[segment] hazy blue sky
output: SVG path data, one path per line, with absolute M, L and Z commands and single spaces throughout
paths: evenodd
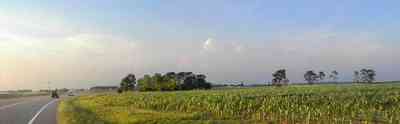
M 307 70 L 324 71 L 339 70 L 341 80 L 351 80 L 353 70 L 366 67 L 377 69 L 379 80 L 400 80 L 398 76 L 400 72 L 399 38 L 400 26 L 400 1 L 396 0 L 377 1 L 373 0 L 283 0 L 279 1 L 265 0 L 203 0 L 199 1 L 185 0 L 152 1 L 93 0 L 50 0 L 29 0 L 0 1 L 0 90 L 20 88 L 47 88 L 47 82 L 51 81 L 52 87 L 88 87 L 94 85 L 118 85 L 120 78 L 129 73 L 134 73 L 138 76 L 148 73 L 174 71 L 190 71 L 207 74 L 210 81 L 217 83 L 223 83 L 231 81 L 245 81 L 249 83 L 260 83 L 270 81 L 272 71 L 282 68 L 288 69 L 289 78 L 294 82 L 303 82 L 302 74 Z

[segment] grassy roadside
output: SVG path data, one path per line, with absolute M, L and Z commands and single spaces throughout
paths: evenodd
M 86 108 L 76 104 L 80 104 L 78 98 L 74 99 L 64 100 L 59 104 L 58 113 L 58 124 L 231 124 L 254 123 L 261 123 L 261 121 L 253 121 L 221 120 L 202 120 L 200 114 L 196 113 L 191 114 L 178 112 L 160 112 L 149 110 L 139 109 L 132 107 L 117 107 L 97 108 L 96 112 L 92 112 Z M 101 113 L 109 113 L 107 114 L 99 114 Z
M 65 99 L 60 102 L 58 108 L 58 124 L 106 124 L 106 122 L 101 120 L 97 118 L 95 114 L 80 107 L 81 106 L 76 105 L 77 98 L 74 98 L 70 99 Z
M 88 95 L 62 101 L 59 108 L 59 118 L 60 124 L 87 124 L 89 123 L 102 124 L 209 124 L 261 123 L 320 123 L 324 122 L 341 123 L 373 123 L 377 122 L 388 123 L 398 123 L 400 120 L 400 99 L 400 84 L 384 84 L 382 85 L 349 85 L 337 86 L 335 85 L 293 86 L 278 88 L 274 87 L 260 88 L 231 89 L 202 91 L 157 92 L 145 92 L 143 93 L 133 92 L 121 94 L 108 94 Z

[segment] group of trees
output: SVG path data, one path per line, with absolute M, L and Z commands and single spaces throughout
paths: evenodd
M 288 85 L 289 81 L 289 80 L 286 75 L 286 71 L 285 69 L 281 69 L 277 71 L 272 74 L 273 78 L 272 80 L 272 84 L 273 86 L 277 86 Z
M 286 75 L 286 71 L 285 69 L 282 69 L 278 70 L 272 74 L 273 78 L 272 80 L 272 84 L 273 86 L 277 86 L 288 85 L 289 81 L 289 80 Z M 308 70 L 304 75 L 304 79 L 310 84 L 314 84 L 314 83 L 319 81 L 321 82 L 327 78 L 327 76 L 325 72 L 321 71 L 317 73 L 312 70 Z M 330 73 L 328 78 L 336 82 L 338 78 L 339 73 L 335 70 Z
M 313 84 L 317 82 L 321 82 L 325 80 L 327 77 L 326 73 L 322 71 L 321 71 L 317 73 L 312 70 L 307 71 L 304 75 L 304 78 L 309 84 Z M 335 70 L 333 71 L 329 74 L 328 79 L 333 80 L 331 81 L 336 82 L 338 79 L 339 73 Z
M 130 91 L 130 90 L 149 91 L 166 91 L 183 90 L 204 89 L 208 89 L 212 88 L 211 83 L 207 83 L 206 76 L 202 74 L 195 74 L 191 72 L 181 72 L 177 73 L 173 72 L 169 72 L 165 74 L 156 73 L 153 75 L 144 75 L 144 77 L 136 81 L 135 75 L 131 74 L 122 79 L 119 92 Z
M 136 76 L 133 74 L 128 74 L 127 76 L 123 78 L 120 84 L 119 92 L 122 92 L 134 90 L 136 83 Z
M 123 78 L 121 82 L 119 92 L 132 91 L 130 90 L 149 91 L 167 91 L 182 90 L 205 89 L 209 89 L 212 87 L 211 84 L 206 81 L 206 76 L 202 74 L 195 74 L 191 72 L 181 72 L 177 73 L 173 72 L 169 72 L 164 74 L 156 73 L 153 75 L 144 75 L 144 77 L 136 81 L 136 78 L 134 74 L 130 74 Z M 331 71 L 328 76 L 325 72 L 321 71 L 317 73 L 312 70 L 308 70 L 304 75 L 304 79 L 310 84 L 313 84 L 317 82 L 321 82 L 327 79 L 329 79 L 334 82 L 337 82 L 339 74 L 336 70 Z M 353 83 L 371 83 L 375 81 L 376 72 L 372 69 L 362 69 L 359 71 L 355 71 L 354 76 Z M 288 85 L 289 81 L 287 77 L 285 69 L 280 69 L 273 73 L 272 86 L 279 86 Z
M 375 81 L 375 78 L 376 74 L 375 70 L 371 69 L 362 69 L 359 71 L 354 71 L 353 82 L 356 83 L 371 83 Z
M 306 80 L 308 84 L 313 84 L 318 82 L 322 82 L 327 79 L 328 79 L 333 82 L 337 82 L 337 81 L 339 78 L 339 73 L 335 70 L 330 72 L 328 76 L 324 71 L 317 72 L 313 71 L 314 70 L 308 70 L 304 75 L 305 82 Z M 372 69 L 362 69 L 359 71 L 355 71 L 354 73 L 354 77 L 353 82 L 356 83 L 371 83 L 375 81 L 376 72 Z M 280 69 L 273 73 L 272 76 L 273 76 L 272 83 L 273 86 L 277 86 L 288 85 L 289 81 L 288 77 L 287 79 L 286 70 L 284 69 Z
M 359 71 L 354 71 L 353 82 L 356 83 L 371 83 L 375 81 L 375 78 L 376 74 L 375 70 L 371 69 L 362 69 Z M 310 84 L 312 84 L 319 81 L 323 81 L 325 79 L 326 75 L 324 72 L 319 72 L 319 74 L 318 74 L 311 70 L 312 71 L 307 71 L 304 75 L 305 80 Z M 329 76 L 330 79 L 336 82 L 338 78 L 339 73 L 336 71 L 332 71 L 330 75 Z

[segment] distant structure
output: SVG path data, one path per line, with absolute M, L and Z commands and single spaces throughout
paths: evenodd
M 0 91 L 0 95 L 7 95 L 11 93 L 7 91 Z
M 90 91 L 114 91 L 118 90 L 118 87 L 116 86 L 96 86 L 91 88 L 90 87 Z

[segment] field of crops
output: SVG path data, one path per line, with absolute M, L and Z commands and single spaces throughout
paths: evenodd
M 400 123 L 400 84 L 372 84 L 370 85 L 327 85 L 272 87 L 233 89 L 225 89 L 202 91 L 157 92 L 133 92 L 122 94 L 108 94 L 83 96 L 70 100 L 66 100 L 61 103 L 59 108 L 60 122 L 63 124 L 75 124 L 98 123 L 110 124 L 118 123 L 125 124 L 136 123 L 140 124 L 151 123 L 158 123 L 162 124 L 171 123 L 225 123 L 229 124 L 236 123 Z

